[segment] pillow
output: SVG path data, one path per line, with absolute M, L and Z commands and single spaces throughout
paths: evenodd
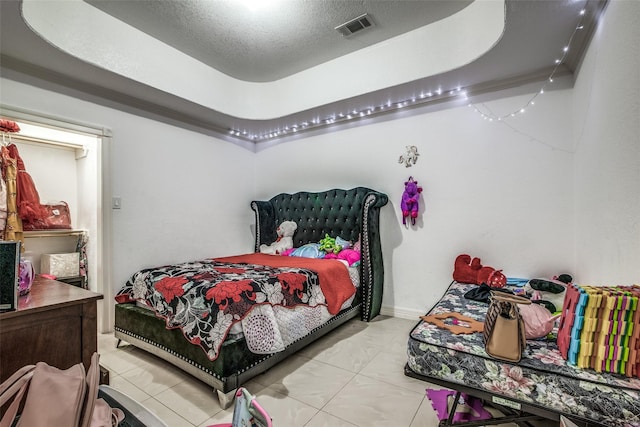
M 290 254 L 297 248 L 290 248 L 284 251 L 279 255 L 283 256 L 290 256 Z
M 289 254 L 289 256 L 303 257 L 308 258 L 324 258 L 325 252 L 320 250 L 319 247 L 320 245 L 317 243 L 309 243 L 295 249 L 294 251 Z
M 344 260 L 348 262 L 349 266 L 351 266 L 355 264 L 360 261 L 361 257 L 361 253 L 357 251 L 352 249 L 344 249 L 338 253 L 337 256 L 338 259 Z
M 352 249 L 358 252 L 361 252 L 361 246 L 360 237 L 353 246 Z
M 336 245 L 341 246 L 343 250 L 344 249 L 348 249 L 352 246 L 350 241 L 345 240 L 338 236 L 337 238 L 336 236 Z

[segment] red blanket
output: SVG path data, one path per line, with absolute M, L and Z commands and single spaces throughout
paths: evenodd
M 264 265 L 272 267 L 290 267 L 303 268 L 314 271 L 318 274 L 321 289 L 326 299 L 329 312 L 333 315 L 338 313 L 343 303 L 355 293 L 356 289 L 353 285 L 346 267 L 341 261 L 330 259 L 319 259 L 296 257 L 291 257 L 258 253 L 219 258 L 215 258 L 216 261 L 230 263 L 242 263 Z

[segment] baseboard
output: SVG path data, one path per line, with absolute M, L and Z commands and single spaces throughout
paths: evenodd
M 415 320 L 417 321 L 419 317 L 425 314 L 425 312 L 416 310 L 406 309 L 401 309 L 393 307 L 388 307 L 382 306 L 380 313 L 382 315 L 401 318 L 411 320 Z

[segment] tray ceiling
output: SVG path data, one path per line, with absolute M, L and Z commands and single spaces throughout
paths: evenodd
M 446 101 L 462 90 L 470 96 L 544 80 L 550 75 L 572 75 L 576 70 L 606 1 L 590 0 L 509 0 L 501 2 L 386 0 L 274 0 L 270 7 L 254 9 L 236 0 L 135 1 L 121 0 L 74 0 L 54 9 L 45 9 L 48 2 L 8 0 L 0 2 L 1 24 L 0 37 L 2 76 L 47 87 L 204 132 L 211 132 L 233 141 L 258 143 L 287 138 L 299 131 L 330 129 L 344 123 L 366 122 L 370 116 L 388 116 L 390 109 L 412 108 Z M 334 27 L 368 12 L 374 24 L 371 28 L 344 38 Z M 486 29 L 472 19 L 492 3 L 500 21 L 486 19 Z M 463 51 L 487 34 L 496 34 L 495 40 L 472 55 Z M 126 50 L 138 55 L 132 60 L 121 55 Z M 117 43 L 121 35 L 131 34 L 122 46 Z M 570 52 L 561 51 L 571 41 Z M 83 26 L 85 33 L 73 32 Z

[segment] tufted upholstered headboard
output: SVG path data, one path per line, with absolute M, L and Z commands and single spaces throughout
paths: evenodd
M 292 194 L 283 193 L 275 196 L 267 201 L 252 201 L 251 206 L 256 216 L 256 232 L 255 251 L 258 252 L 260 244 L 269 244 L 276 240 L 276 227 L 285 220 L 296 221 L 298 227 L 294 237 L 294 246 L 299 247 L 304 244 L 317 242 L 328 234 L 332 237 L 340 237 L 347 240 L 356 241 L 361 233 L 360 300 L 362 304 L 361 317 L 363 321 L 369 321 L 379 314 L 382 300 L 384 273 L 379 224 L 379 216 L 380 208 L 388 203 L 388 195 L 363 187 L 358 187 L 347 190 L 335 189 L 320 192 L 300 192 Z

